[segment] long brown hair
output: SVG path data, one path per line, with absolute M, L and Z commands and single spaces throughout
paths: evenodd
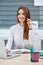
M 29 38 L 28 34 L 29 32 L 29 28 L 27 24 L 27 18 L 31 19 L 30 18 L 30 12 L 28 8 L 23 6 L 22 6 L 18 8 L 17 13 L 17 21 L 20 23 L 18 19 L 18 13 L 21 8 L 24 12 L 25 16 L 24 27 L 23 37 L 24 39 L 28 39 Z

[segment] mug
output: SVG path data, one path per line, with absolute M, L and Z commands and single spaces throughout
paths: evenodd
M 38 62 L 39 60 L 39 52 L 31 52 L 31 62 Z

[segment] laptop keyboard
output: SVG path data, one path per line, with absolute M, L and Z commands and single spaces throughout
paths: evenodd
M 8 55 L 7 53 L 7 58 L 11 58 L 15 57 L 20 56 L 20 54 L 14 53 L 9 53 Z

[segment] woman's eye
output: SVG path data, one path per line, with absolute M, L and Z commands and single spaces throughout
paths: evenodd
M 20 15 L 20 13 L 17 14 Z
M 25 15 L 23 12 L 22 15 Z
M 18 15 L 21 15 L 19 12 Z M 25 15 L 23 12 L 22 15 Z

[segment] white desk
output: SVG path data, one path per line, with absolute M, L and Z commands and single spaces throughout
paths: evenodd
M 7 65 L 43 65 L 43 59 L 39 59 L 41 60 L 38 62 L 33 62 L 29 61 L 29 55 L 27 54 L 20 54 L 22 55 L 15 58 L 9 59 L 0 59 L 0 65 L 4 65 L 2 64 Z

